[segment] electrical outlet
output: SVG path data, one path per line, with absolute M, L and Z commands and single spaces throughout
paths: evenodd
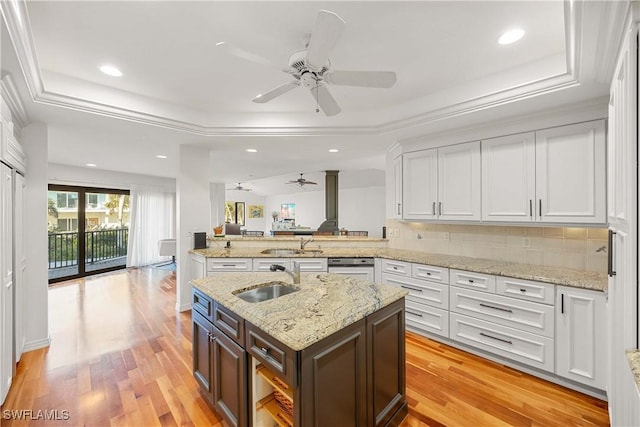
M 522 247 L 525 248 L 530 248 L 531 246 L 531 239 L 527 237 L 524 237 L 522 241 Z

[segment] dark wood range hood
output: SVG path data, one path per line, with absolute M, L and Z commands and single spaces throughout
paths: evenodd
M 325 221 L 318 227 L 318 231 L 329 231 L 334 232 L 339 230 L 338 223 L 338 170 L 327 170 L 325 177 Z

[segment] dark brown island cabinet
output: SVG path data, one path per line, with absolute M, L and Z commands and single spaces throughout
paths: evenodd
M 404 297 L 302 350 L 294 351 L 194 287 L 193 294 L 193 363 L 194 375 L 211 407 L 232 426 L 341 426 L 398 426 L 407 414 L 405 390 L 405 344 Z

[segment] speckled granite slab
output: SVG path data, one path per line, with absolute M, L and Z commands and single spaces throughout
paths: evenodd
M 638 389 L 640 392 L 640 350 L 636 349 L 626 350 L 626 354 L 632 374 L 634 377 L 635 382 Z
M 288 257 L 376 257 L 457 269 L 495 275 L 569 286 L 600 291 L 607 291 L 607 277 L 606 273 L 572 270 L 563 268 L 533 265 L 449 255 L 432 254 L 423 252 L 395 249 L 346 247 L 344 248 L 323 248 L 321 253 L 314 252 L 285 256 Z M 265 248 L 255 248 L 247 247 L 227 249 L 211 248 L 191 251 L 206 257 L 232 257 L 245 258 L 274 257 L 276 256 L 260 253 Z
M 276 281 L 292 283 L 291 276 L 285 273 L 227 273 L 192 281 L 192 285 L 237 314 L 288 346 L 294 350 L 301 350 L 382 308 L 404 297 L 409 292 L 398 287 L 373 283 L 366 281 L 333 274 L 302 274 L 301 285 L 294 285 L 301 290 L 271 300 L 255 303 L 246 302 L 234 295 L 235 291 L 250 289 L 267 282 Z

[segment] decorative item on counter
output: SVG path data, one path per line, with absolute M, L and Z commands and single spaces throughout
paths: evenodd
M 218 225 L 220 226 L 214 227 L 214 237 L 220 237 L 224 236 L 223 231 L 223 224 Z
M 272 211 L 271 216 L 272 214 L 273 222 L 277 222 L 279 213 L 278 211 Z

